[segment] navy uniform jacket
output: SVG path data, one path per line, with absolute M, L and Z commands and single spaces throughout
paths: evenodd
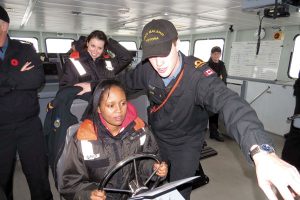
M 8 47 L 5 54 L 4 60 L 0 60 L 0 126 L 10 124 L 14 122 L 20 122 L 34 116 L 37 116 L 39 113 L 39 105 L 37 91 L 45 82 L 44 72 L 42 67 L 42 63 L 39 57 L 35 51 L 32 45 L 27 43 L 22 43 L 17 40 L 12 40 L 8 37 Z M 26 62 L 30 62 L 34 67 L 27 71 L 20 71 Z
M 150 114 L 149 119 L 149 123 L 151 127 L 156 135 L 158 140 L 175 146 L 183 143 L 196 134 L 200 134 L 204 137 L 204 131 L 207 125 L 208 118 L 206 110 L 216 113 L 222 114 L 226 125 L 227 133 L 234 137 L 239 144 L 249 163 L 251 158 L 248 155 L 250 147 L 255 144 L 270 143 L 262 124 L 259 120 L 254 110 L 250 107 L 248 103 L 242 99 L 234 92 L 227 88 L 226 86 L 211 68 L 206 64 L 202 66 L 196 63 L 197 58 L 191 56 L 187 57 L 181 53 L 182 58 L 183 68 L 185 68 L 183 77 L 175 91 L 164 106 L 160 110 L 155 113 Z M 125 79 L 126 87 L 132 90 L 147 90 L 149 97 L 150 105 L 159 105 L 164 99 L 170 89 L 169 85 L 173 85 L 176 80 L 173 80 L 166 88 L 161 78 L 148 61 L 139 64 L 136 68 L 125 75 Z

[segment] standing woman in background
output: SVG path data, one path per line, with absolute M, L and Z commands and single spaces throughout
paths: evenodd
M 107 39 L 107 37 L 103 31 L 95 30 L 88 35 L 86 42 L 86 47 L 82 49 L 76 49 L 80 54 L 74 54 L 67 61 L 64 67 L 64 73 L 60 81 L 60 87 L 77 85 L 84 89 L 78 94 L 80 95 L 85 93 L 93 89 L 97 83 L 101 80 L 114 77 L 131 63 L 132 59 L 132 56 L 130 52 L 116 41 L 111 38 Z

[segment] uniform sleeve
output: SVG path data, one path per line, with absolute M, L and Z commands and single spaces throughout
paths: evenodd
M 77 83 L 79 82 L 79 80 L 77 76 L 74 72 L 74 67 L 70 60 L 68 58 L 64 66 L 64 71 L 62 76 L 59 82 L 59 86 L 62 87 L 68 86 L 72 86 Z
M 202 105 L 203 107 L 212 112 L 221 114 L 224 120 L 226 128 L 227 133 L 233 137 L 237 141 L 241 148 L 245 156 L 250 163 L 252 163 L 249 154 L 250 147 L 255 144 L 265 144 L 263 143 L 271 144 L 271 141 L 267 134 L 264 130 L 263 124 L 259 120 L 256 113 L 250 106 L 246 101 L 239 97 L 237 93 L 234 92 L 227 88 L 225 84 L 214 74 L 207 77 L 205 75 L 205 68 L 202 72 L 196 73 L 193 78 L 198 83 L 195 85 L 196 95 L 196 104 Z
M 123 70 L 131 63 L 133 58 L 131 52 L 129 51 L 121 45 L 116 41 L 111 38 L 108 41 L 108 47 L 107 45 L 108 50 L 112 51 L 115 55 L 115 57 L 111 59 L 112 66 L 114 69 L 115 74 L 117 74 L 121 72 Z
M 225 64 L 226 63 L 222 62 L 221 74 L 223 78 L 224 79 L 222 79 L 225 84 L 227 84 L 227 75 L 228 77 L 227 72 L 225 65 Z
M 72 138 L 67 148 L 66 156 L 63 170 L 62 175 L 62 186 L 60 189 L 61 193 L 66 200 L 81 199 L 90 199 L 90 194 L 92 190 L 97 189 L 97 185 L 93 182 L 89 181 L 88 173 L 84 163 L 83 155 L 82 155 L 79 143 L 76 139 Z
M 149 63 L 142 64 L 142 62 L 141 62 L 132 70 L 126 71 L 126 73 L 122 74 L 119 76 L 120 80 L 126 88 L 127 92 L 132 93 L 137 92 L 135 91 L 146 90 L 147 88 L 147 84 L 149 75 L 149 71 L 145 69 L 148 67 L 153 67 L 148 64 Z
M 31 62 L 30 66 L 34 65 L 35 66 L 31 69 L 26 71 L 23 71 L 11 70 L 4 74 L 0 74 L 0 79 L 3 79 L 0 81 L 1 87 L 1 89 L 6 88 L 14 89 L 19 90 L 36 90 L 38 89 L 44 84 L 45 80 L 44 71 L 42 65 L 42 63 L 39 57 L 36 53 L 34 49 L 31 45 L 24 45 L 23 49 L 20 56 L 25 56 L 25 62 Z M 21 67 L 24 66 L 25 63 L 21 63 Z

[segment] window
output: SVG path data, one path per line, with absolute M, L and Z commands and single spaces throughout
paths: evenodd
M 131 51 L 136 51 L 137 50 L 137 46 L 135 42 L 131 41 L 120 41 L 119 43 L 128 50 Z
M 206 62 L 207 61 L 209 60 L 211 52 L 212 47 L 217 46 L 219 46 L 221 49 L 223 55 L 224 39 L 207 39 L 205 40 L 197 40 L 195 43 L 194 52 L 194 56 L 201 59 Z M 220 59 L 222 60 L 222 54 Z
M 289 71 L 289 76 L 292 78 L 298 78 L 298 76 L 300 69 L 300 56 L 299 58 L 300 52 L 300 35 L 298 35 L 297 37 L 296 35 L 295 41 L 293 53 L 291 59 Z
M 69 39 L 53 38 L 50 38 L 46 39 L 46 45 L 47 53 L 66 53 L 70 50 L 71 46 L 71 43 L 75 40 L 73 39 Z
M 189 53 L 190 41 L 186 40 L 182 40 L 184 41 L 180 41 L 180 45 L 179 48 L 181 52 L 187 56 L 189 55 Z
M 11 39 L 21 40 L 22 42 L 22 40 L 25 41 L 32 43 L 37 53 L 38 52 L 39 52 L 38 44 L 38 40 L 36 38 L 32 38 L 20 37 L 11 37 Z

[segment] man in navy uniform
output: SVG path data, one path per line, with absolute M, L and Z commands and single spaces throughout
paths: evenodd
M 221 48 L 218 46 L 216 46 L 211 49 L 211 55 L 209 61 L 208 59 L 208 63 L 209 67 L 215 71 L 218 77 L 226 84 L 227 74 L 227 73 L 224 62 L 220 60 L 221 54 Z M 210 113 L 209 120 L 209 124 L 210 138 L 222 142 L 224 141 L 224 139 L 218 129 L 218 123 L 219 115 L 216 113 Z
M 52 195 L 48 178 L 48 167 L 44 137 L 42 130 L 42 125 L 38 115 L 39 113 L 39 105 L 37 91 L 44 83 L 45 79 L 42 64 L 32 45 L 13 40 L 7 35 L 10 20 L 8 15 L 4 8 L 0 6 L 0 99 L 0 185 L 9 200 L 13 199 L 13 175 L 15 167 L 16 153 L 18 152 L 23 171 L 26 177 L 30 191 L 32 200 L 45 200 L 52 199 Z
M 235 93 L 229 89 L 209 66 L 199 59 L 192 56 L 187 57 L 179 51 L 179 42 L 177 30 L 170 21 L 160 19 L 150 21 L 142 30 L 142 48 L 143 52 L 142 61 L 135 69 L 126 73 L 123 81 L 130 90 L 144 90 L 148 92 L 150 102 L 150 106 L 148 119 L 153 131 L 156 136 L 163 159 L 170 163 L 170 181 L 173 181 L 193 176 L 198 166 L 202 144 L 208 120 L 207 111 L 222 114 L 226 125 L 227 133 L 232 135 L 240 146 L 242 151 L 249 162 L 255 164 L 258 179 L 258 183 L 269 199 L 277 199 L 272 189 L 274 185 L 285 199 L 293 199 L 293 195 L 289 188 L 291 188 L 295 193 L 300 194 L 300 177 L 296 168 L 280 159 L 275 153 L 270 140 L 255 112 L 249 105 Z M 189 199 L 192 186 L 187 184 L 185 189 L 180 191 L 184 198 Z

